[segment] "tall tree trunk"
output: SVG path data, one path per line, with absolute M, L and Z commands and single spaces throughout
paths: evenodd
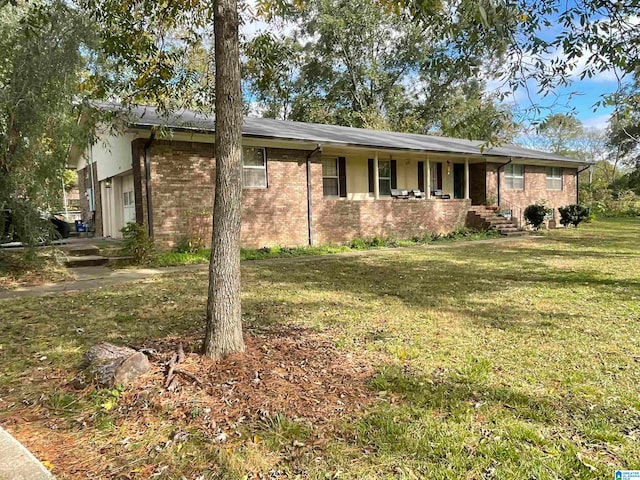
M 241 316 L 240 230 L 241 226 L 242 165 L 241 160 L 242 102 L 241 91 L 237 0 L 216 0 L 214 9 L 215 57 L 216 72 L 215 79 L 215 97 L 216 133 L 215 150 L 216 172 L 212 243 L 210 262 L 206 333 L 204 341 L 204 354 L 214 359 L 223 358 L 230 354 L 244 351 Z

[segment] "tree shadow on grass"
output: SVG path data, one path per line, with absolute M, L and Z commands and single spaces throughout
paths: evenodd
M 392 366 L 382 369 L 370 384 L 379 393 L 384 403 L 350 424 L 353 434 L 352 440 L 361 448 L 384 458 L 393 458 L 422 473 L 438 471 L 440 478 L 467 478 L 470 469 L 486 469 L 489 475 L 474 478 L 530 478 L 521 476 L 527 470 L 544 466 L 544 470 L 554 473 L 535 478 L 600 478 L 611 469 L 607 442 L 582 427 L 589 421 L 608 425 L 607 430 L 620 433 L 629 419 L 619 416 L 625 409 L 620 404 L 610 408 L 596 408 L 583 398 L 564 393 L 555 396 L 533 395 L 505 385 L 489 385 L 473 370 L 466 372 L 435 370 L 429 375 L 412 372 L 405 367 Z M 579 456 L 586 446 L 603 454 L 587 470 Z M 559 452 L 550 462 L 549 451 Z M 616 460 L 620 468 L 625 461 Z M 525 471 L 513 474 L 521 468 Z
M 574 318 L 568 312 L 556 311 L 551 312 L 537 305 L 543 295 L 506 298 L 501 293 L 511 290 L 529 289 L 532 293 L 541 286 L 550 296 L 546 303 L 552 303 L 554 296 L 566 289 L 566 296 L 580 298 L 575 288 L 589 287 L 589 294 L 600 296 L 618 296 L 620 287 L 631 290 L 640 289 L 640 282 L 611 276 L 605 279 L 600 271 L 587 269 L 566 270 L 561 268 L 552 268 L 531 257 L 523 256 L 516 250 L 500 255 L 491 255 L 491 251 L 480 252 L 450 251 L 440 256 L 431 252 L 414 250 L 405 254 L 385 254 L 374 257 L 349 257 L 319 258 L 313 262 L 306 262 L 303 269 L 285 263 L 264 265 L 256 264 L 252 274 L 262 282 L 273 282 L 299 293 L 301 288 L 313 294 L 330 294 L 337 299 L 342 292 L 359 299 L 384 300 L 400 300 L 405 306 L 462 314 L 498 328 L 520 327 L 525 328 L 549 327 Z M 280 293 L 277 298 L 287 298 Z

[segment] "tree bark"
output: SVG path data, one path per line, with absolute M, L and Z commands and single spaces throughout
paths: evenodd
M 215 78 L 215 126 L 216 132 L 215 151 L 216 171 L 212 243 L 210 262 L 206 330 L 204 342 L 204 354 L 214 359 L 221 359 L 233 353 L 244 351 L 241 317 L 240 231 L 241 225 L 242 166 L 241 161 L 242 113 L 239 42 L 238 32 L 239 24 L 237 0 L 216 0 L 214 10 L 215 56 L 216 73 Z

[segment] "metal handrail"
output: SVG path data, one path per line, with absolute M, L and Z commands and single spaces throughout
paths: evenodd
M 501 199 L 498 212 L 505 211 L 509 211 L 509 216 L 512 221 L 514 217 L 514 210 L 518 211 L 517 212 L 517 216 L 515 216 L 518 226 L 518 228 L 522 228 L 523 223 L 522 210 L 520 207 L 508 201 Z M 503 205 L 503 204 L 506 204 L 506 210 Z

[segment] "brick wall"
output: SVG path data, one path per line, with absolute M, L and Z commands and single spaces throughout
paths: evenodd
M 333 199 L 327 199 L 314 209 L 314 242 L 320 244 L 326 243 L 345 242 L 357 237 L 394 236 L 400 239 L 405 239 L 417 235 L 423 235 L 429 232 L 447 233 L 465 225 L 468 210 L 471 204 L 470 200 L 399 200 L 387 199 L 375 201 L 356 201 Z
M 174 246 L 180 238 L 189 235 L 190 228 L 198 221 L 207 224 L 202 234 L 208 244 L 211 236 L 210 226 L 213 201 L 213 183 L 214 165 L 212 144 L 155 140 L 150 147 L 150 160 L 151 194 L 154 238 L 158 249 L 168 249 Z M 146 203 L 144 161 L 144 149 L 138 146 L 139 177 L 141 182 L 140 196 L 145 206 L 142 211 L 143 220 L 146 224 Z
M 546 205 L 554 209 L 557 216 L 557 207 L 576 203 L 576 168 L 563 168 L 563 186 L 562 191 L 546 190 L 546 166 L 525 165 L 525 184 L 523 190 L 509 190 L 505 188 L 503 168 L 500 172 L 501 194 L 501 202 L 504 206 L 515 205 L 522 213 L 527 206 L 540 201 L 545 201 Z M 497 195 L 497 169 L 500 164 L 487 164 L 487 195 Z
M 291 246 L 308 244 L 307 190 L 306 183 L 306 152 L 302 151 L 269 148 L 267 151 L 268 189 L 244 188 L 242 203 L 242 245 L 248 247 L 256 247 L 278 245 Z M 319 182 L 321 188 L 322 182 L 321 165 L 313 165 L 312 173 L 314 182 Z
M 357 237 L 390 236 L 405 238 L 430 232 L 446 233 L 464 225 L 471 200 L 427 200 L 415 201 L 384 199 L 359 201 L 322 197 L 322 165 L 316 160 L 311 164 L 314 244 L 345 242 Z M 180 238 L 191 232 L 201 235 L 208 245 L 211 234 L 211 217 L 214 194 L 213 177 L 215 167 L 213 145 L 193 142 L 154 141 L 150 151 L 151 196 L 153 204 L 153 226 L 156 243 L 161 250 L 173 247 Z M 250 248 L 278 245 L 289 246 L 307 244 L 306 151 L 267 149 L 268 189 L 243 189 L 241 245 Z M 502 199 L 524 210 L 527 205 L 543 199 L 553 208 L 575 202 L 575 169 L 563 169 L 563 191 L 546 191 L 546 167 L 526 165 L 525 170 L 525 188 L 521 191 L 505 190 L 502 171 Z M 470 194 L 474 203 L 482 203 L 497 192 L 497 164 L 470 165 Z M 132 147 L 136 203 L 142 205 L 135 211 L 138 221 L 146 222 L 146 198 L 143 142 L 134 141 Z
M 154 236 L 158 249 L 172 248 L 180 238 L 191 232 L 204 238 L 206 244 L 210 242 L 214 192 L 214 178 L 215 164 L 212 144 L 184 142 L 156 141 L 151 145 L 150 162 Z M 276 245 L 294 246 L 307 243 L 307 221 L 305 152 L 279 149 L 267 149 L 268 189 L 248 188 L 243 190 L 242 226 L 241 239 L 243 247 L 253 248 Z M 146 203 L 144 188 L 144 164 L 140 168 L 142 203 Z
M 393 235 L 401 239 L 430 232 L 444 233 L 464 225 L 470 202 L 462 200 L 434 200 L 412 201 L 389 200 L 371 201 L 352 201 L 341 199 L 324 199 L 322 192 L 322 165 L 315 159 L 311 166 L 314 240 L 315 244 L 345 242 L 357 237 L 386 236 Z M 211 217 L 214 194 L 213 178 L 214 172 L 213 145 L 202 143 L 157 141 L 152 144 L 150 152 L 154 233 L 156 244 L 160 249 L 171 249 L 180 238 L 195 228 L 209 242 L 211 234 Z M 308 244 L 306 180 L 306 151 L 267 149 L 268 189 L 243 189 L 241 242 L 243 247 L 252 248 L 277 245 L 291 246 Z M 134 141 L 133 149 L 136 190 L 136 203 L 140 195 L 143 207 L 137 215 L 146 211 L 144 185 L 143 148 Z M 194 221 L 194 216 L 199 216 L 200 221 Z M 146 222 L 146 213 L 141 220 Z

